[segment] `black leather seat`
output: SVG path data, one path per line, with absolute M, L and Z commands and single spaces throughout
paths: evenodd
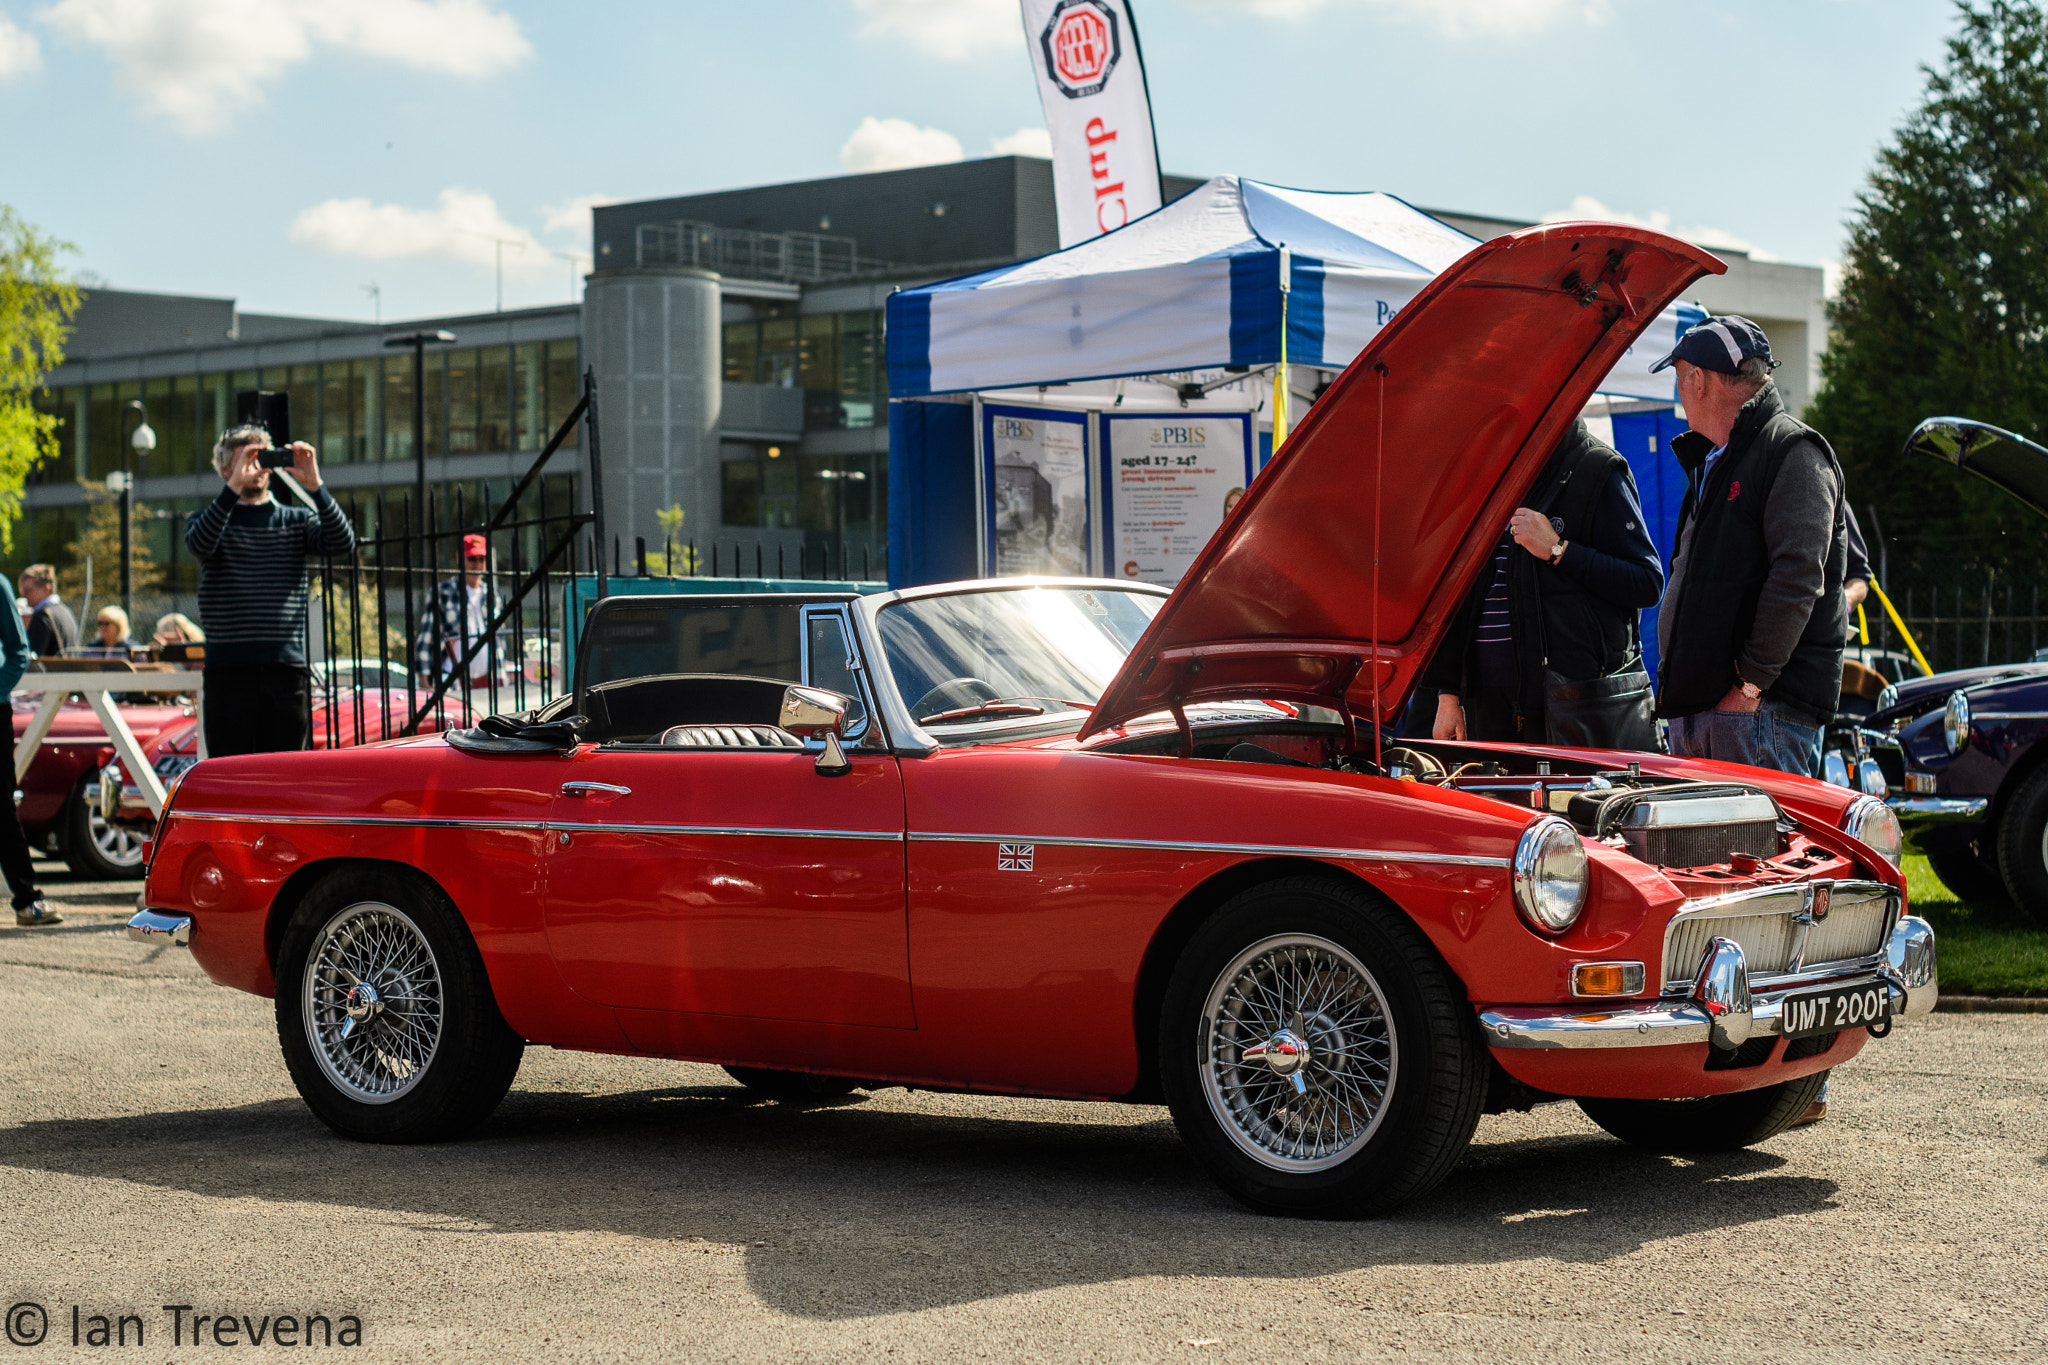
M 658 741 L 662 746 L 692 748 L 766 748 L 803 749 L 803 741 L 796 736 L 775 726 L 759 725 L 676 725 L 662 732 Z

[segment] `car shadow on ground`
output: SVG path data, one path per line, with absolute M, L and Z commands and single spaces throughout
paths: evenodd
M 1578 1134 L 1479 1144 L 1442 1189 L 1393 1216 L 1355 1223 L 1304 1222 L 1255 1216 L 1229 1201 L 1198 1167 L 1166 1119 L 1060 1122 L 976 1113 L 902 1113 L 858 1099 L 796 1107 L 759 1101 L 739 1087 L 701 1086 L 598 1096 L 515 1092 L 476 1139 L 422 1147 L 363 1145 L 335 1138 L 297 1100 L 93 1120 L 46 1120 L 0 1130 L 0 1165 L 182 1190 L 205 1197 L 307 1202 L 396 1213 L 425 1232 L 459 1238 L 514 1232 L 597 1231 L 742 1248 L 751 1289 L 774 1309 L 820 1320 L 919 1310 L 1070 1285 L 1157 1275 L 1310 1277 L 1389 1264 L 1499 1264 L 1537 1257 L 1598 1264 L 1650 1243 L 1831 1208 L 1834 1182 L 1782 1172 L 1783 1158 L 1756 1150 L 1686 1161 L 1640 1154 L 1602 1135 Z

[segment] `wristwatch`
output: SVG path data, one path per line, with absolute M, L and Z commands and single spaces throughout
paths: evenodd
M 1560 564 L 1562 555 L 1570 542 L 1561 539 L 1553 547 L 1549 554 L 1549 562 L 1554 566 Z
M 1745 698 L 1753 701 L 1759 699 L 1762 692 L 1761 688 L 1743 678 L 1738 664 L 1735 669 L 1737 678 L 1738 689 Z

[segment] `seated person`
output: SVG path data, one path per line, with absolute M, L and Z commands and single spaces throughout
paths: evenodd
M 110 604 L 101 608 L 96 619 L 96 637 L 93 643 L 82 646 L 78 652 L 80 658 L 98 658 L 129 659 L 132 651 L 142 647 L 129 636 L 129 621 L 125 610 L 117 605 Z

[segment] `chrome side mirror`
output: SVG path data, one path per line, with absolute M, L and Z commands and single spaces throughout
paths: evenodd
M 822 738 L 825 746 L 816 761 L 815 770 L 824 776 L 839 776 L 850 772 L 852 766 L 839 742 L 852 704 L 848 697 L 823 689 L 793 684 L 785 689 L 779 715 L 779 727 L 802 739 Z

